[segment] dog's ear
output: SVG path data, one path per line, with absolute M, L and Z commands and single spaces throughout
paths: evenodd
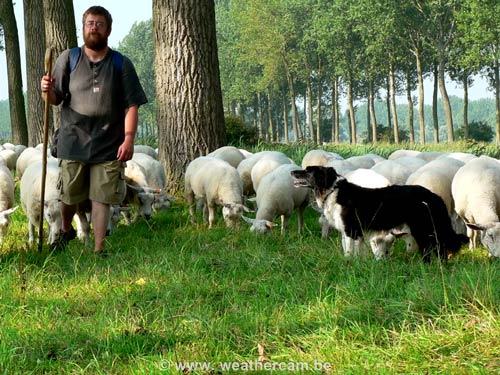
M 336 171 L 333 167 L 313 166 L 307 166 L 306 171 L 313 177 L 315 186 L 318 188 L 330 188 L 335 182 L 339 176 Z

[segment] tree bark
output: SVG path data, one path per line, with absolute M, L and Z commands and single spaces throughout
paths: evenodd
M 15 17 L 12 1 L 1 0 L 0 3 L 0 23 L 3 27 L 5 43 L 6 60 L 7 64 L 8 82 L 9 105 L 12 137 L 12 143 L 28 145 L 28 134 L 24 100 L 23 91 L 18 32 L 17 23 Z
M 268 126 L 268 137 L 270 142 L 274 142 L 275 141 L 275 137 L 273 121 L 272 116 L 271 99 L 271 95 L 269 91 L 267 98 L 267 106 Z
M 463 80 L 463 85 L 464 89 L 463 98 L 464 103 L 463 104 L 463 122 L 464 134 L 464 138 L 467 139 L 469 138 L 469 134 L 468 113 L 468 76 L 465 76 Z
M 443 103 L 445 115 L 447 130 L 447 142 L 454 142 L 454 137 L 453 118 L 452 113 L 451 106 L 445 83 L 445 61 L 444 48 L 440 49 L 439 58 L 439 87 Z
M 46 46 L 53 49 L 54 64 L 60 53 L 66 49 L 77 46 L 77 41 L 75 21 L 74 9 L 72 0 L 43 0 L 43 12 L 45 20 L 45 32 Z M 60 106 L 52 106 L 53 124 L 54 129 L 59 127 Z M 43 137 L 40 133 L 39 138 Z
M 288 120 L 288 112 L 286 96 L 284 96 L 283 99 L 283 118 L 284 136 L 284 140 L 285 144 L 288 144 L 289 142 L 289 134 L 288 125 L 289 127 Z
M 438 117 L 437 106 L 438 100 L 437 96 L 438 90 L 438 70 L 435 65 L 433 75 L 434 75 L 433 96 L 432 106 L 433 122 L 433 129 L 434 143 L 438 144 L 439 142 L 439 126 Z
M 158 106 L 159 150 L 160 159 L 165 166 L 167 178 L 167 188 L 174 193 L 183 188 L 182 177 L 189 162 L 200 155 L 204 155 L 225 144 L 226 139 L 216 37 L 215 6 L 213 0 L 153 0 L 153 21 L 155 56 L 155 68 Z
M 411 90 L 410 73 L 408 69 L 407 74 L 407 82 L 406 86 L 408 109 L 408 122 L 409 134 L 410 142 L 411 144 L 415 144 L 414 123 L 414 106 L 412 97 L 411 92 Z
M 35 146 L 43 141 L 44 109 L 44 102 L 41 96 L 39 83 L 41 78 L 45 72 L 44 57 L 45 59 L 45 26 L 43 14 L 43 0 L 24 0 L 24 24 L 25 34 L 26 56 L 27 88 L 28 146 Z
M 313 123 L 313 108 L 312 101 L 313 103 L 312 88 L 311 81 L 309 77 L 306 80 L 307 102 L 307 120 L 309 131 L 309 140 L 314 143 L 316 143 L 314 126 Z
M 350 134 L 350 138 L 351 144 L 357 144 L 356 126 L 355 113 L 353 102 L 353 94 L 352 83 L 350 79 L 348 83 L 347 94 L 347 98 L 349 113 Z
M 394 141 L 397 145 L 398 144 L 400 143 L 399 136 L 399 126 L 397 112 L 397 107 L 395 97 L 396 99 L 396 89 L 395 78 L 394 67 L 392 63 L 390 65 L 390 72 L 389 76 L 390 84 L 390 91 L 391 105 L 393 122 L 394 136 Z
M 372 142 L 376 144 L 378 141 L 377 122 L 375 108 L 373 81 L 371 80 L 369 81 L 368 96 L 368 104 L 371 122 Z
M 497 59 L 494 63 L 495 91 L 496 114 L 496 144 L 500 146 L 500 65 Z
M 424 96 L 424 83 L 423 74 L 420 56 L 418 48 L 415 52 L 416 60 L 417 73 L 418 85 L 418 98 L 419 120 L 420 144 L 426 144 L 425 137 L 425 129 Z
M 258 118 L 258 137 L 260 140 L 264 140 L 265 138 L 263 126 L 263 114 L 262 101 L 262 97 L 260 92 L 257 92 L 257 98 Z

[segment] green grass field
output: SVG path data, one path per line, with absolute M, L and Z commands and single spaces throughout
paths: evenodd
M 486 249 L 464 250 L 444 265 L 435 260 L 425 265 L 418 254 L 407 254 L 402 242 L 397 244 L 391 259 L 377 262 L 372 258 L 345 259 L 337 235 L 322 241 L 316 212 L 307 208 L 304 235 L 298 236 L 296 218 L 292 219 L 288 233 L 282 237 L 278 229 L 269 236 L 250 234 L 246 222 L 236 231 L 226 229 L 219 214 L 216 226 L 211 230 L 201 223 L 191 224 L 185 203 L 179 198 L 168 212 L 160 213 L 148 222 L 141 220 L 129 226 L 122 224 L 108 240 L 109 257 L 103 258 L 94 255 L 92 249 L 75 240 L 64 252 L 55 254 L 26 247 L 27 223 L 21 208 L 13 216 L 13 222 L 1 249 L 0 264 L 0 372 L 4 374 L 222 374 L 229 373 L 272 374 L 496 374 L 500 368 L 500 261 L 489 260 Z

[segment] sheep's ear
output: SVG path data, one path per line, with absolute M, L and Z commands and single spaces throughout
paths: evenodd
M 223 207 L 230 209 L 232 208 L 233 204 L 229 203 L 225 203 L 224 202 Z
M 244 205 L 242 205 L 243 210 L 248 213 L 252 213 L 256 211 L 254 210 L 249 208 Z
M 256 197 L 251 197 L 253 198 L 247 198 L 247 201 L 250 202 L 256 202 Z
M 241 215 L 242 219 L 248 223 L 253 224 L 256 222 L 256 219 L 249 218 L 245 216 L 242 215 L 242 217 Z
M 409 233 L 408 232 L 400 231 L 396 231 L 393 230 L 389 232 L 397 238 L 401 238 L 405 236 L 405 235 L 409 235 Z
M 120 207 L 119 211 L 122 212 L 126 212 L 131 211 L 131 207 Z

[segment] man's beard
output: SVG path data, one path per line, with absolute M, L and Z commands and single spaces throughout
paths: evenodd
M 97 33 L 92 33 L 92 32 L 85 35 L 84 36 L 84 40 L 85 46 L 92 50 L 99 51 L 100 51 L 107 47 L 108 42 L 108 38 L 104 37 Z

